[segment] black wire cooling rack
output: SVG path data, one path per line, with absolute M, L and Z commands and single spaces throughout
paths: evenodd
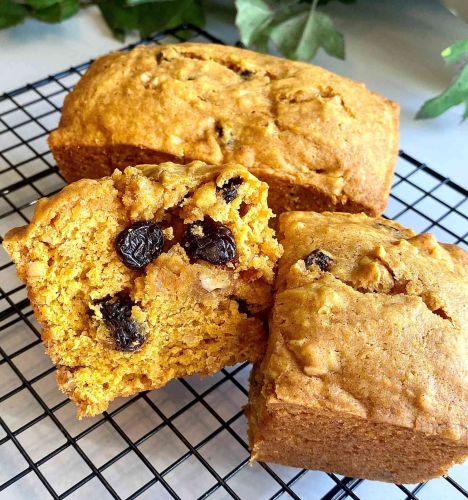
M 247 382 L 250 366 L 242 364 L 205 379 L 195 377 L 173 381 L 163 389 L 115 401 L 102 416 L 77 421 L 74 407 L 56 388 L 53 367 L 42 349 L 39 329 L 33 317 L 24 287 L 16 277 L 14 267 L 2 248 L 0 254 L 0 498 L 7 498 L 174 498 L 315 499 L 340 500 L 345 498 L 364 499 L 468 498 L 468 466 L 455 466 L 447 477 L 416 485 L 397 485 L 359 480 L 342 476 L 260 463 L 249 467 L 245 420 L 241 408 L 247 401 Z M 63 99 L 88 67 L 88 62 L 3 95 L 0 99 L 0 239 L 9 228 L 29 222 L 37 199 L 60 189 L 64 184 L 47 146 L 46 137 L 57 125 Z M 420 231 L 433 231 L 440 240 L 467 246 L 468 214 L 468 191 L 401 151 L 395 181 L 386 215 Z M 183 26 L 139 43 L 193 40 L 222 43 L 207 33 L 192 26 Z

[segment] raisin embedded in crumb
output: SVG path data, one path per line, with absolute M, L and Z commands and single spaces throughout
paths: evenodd
M 234 146 L 235 142 L 232 130 L 223 126 L 218 120 L 214 126 L 214 131 L 216 135 L 219 139 L 220 144 L 226 146 L 230 147 Z
M 241 185 L 242 185 L 243 181 L 243 177 L 234 177 L 225 182 L 221 187 L 217 187 L 217 191 L 220 191 L 225 202 L 228 203 L 232 202 L 237 196 L 238 190 Z
M 116 250 L 123 263 L 128 267 L 132 269 L 139 270 L 144 269 L 147 265 L 161 254 L 164 246 L 164 236 L 160 226 L 156 223 L 149 221 L 141 221 L 133 224 L 120 233 L 116 240 Z
M 159 65 L 163 60 L 167 60 L 164 56 L 162 52 L 160 52 L 156 54 L 156 61 Z
M 224 134 L 224 130 L 222 126 L 218 121 L 215 125 L 215 130 L 218 137 L 223 138 Z
M 200 259 L 216 265 L 221 265 L 232 261 L 236 258 L 237 250 L 235 240 L 232 233 L 228 227 L 210 218 L 206 218 L 202 221 L 197 221 L 189 225 L 184 234 L 183 241 L 183 246 L 189 256 L 194 259 Z
M 129 352 L 134 352 L 141 348 L 146 339 L 146 335 L 142 330 L 141 326 L 131 317 L 131 311 L 134 304 L 128 296 L 123 296 L 119 295 L 109 299 L 105 299 L 100 302 L 100 310 L 105 323 L 115 344 L 115 349 L 120 351 Z
M 318 266 L 321 271 L 327 271 L 330 269 L 333 259 L 318 249 L 315 249 L 307 256 L 303 259 L 307 268 L 314 264 Z
M 249 70 L 245 69 L 247 70 L 243 70 L 239 73 L 242 78 L 247 79 L 251 78 L 253 76 L 253 72 Z

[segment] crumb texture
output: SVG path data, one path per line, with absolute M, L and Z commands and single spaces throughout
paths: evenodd
M 398 105 L 368 90 L 362 85 L 315 66 L 227 46 L 188 43 L 139 47 L 127 53 L 113 53 L 97 60 L 66 99 L 59 128 L 51 134 L 49 143 L 63 175 L 70 181 L 82 178 L 99 178 L 127 165 L 173 161 L 184 163 L 199 159 L 214 164 L 233 161 L 245 165 L 256 175 L 270 184 L 270 206 L 277 212 L 294 209 L 341 209 L 379 214 L 383 211 L 389 192 L 398 149 Z
M 185 167 L 168 163 L 159 166 L 145 165 L 120 171 L 100 180 L 83 180 L 72 184 L 50 199 L 40 200 L 31 225 L 12 230 L 5 238 L 4 245 L 17 266 L 18 275 L 25 281 L 34 311 L 43 328 L 42 339 L 57 369 L 59 387 L 77 403 L 79 416 L 98 414 L 104 410 L 112 399 L 163 385 L 172 378 L 193 374 L 212 374 L 226 365 L 248 360 L 255 361 L 262 353 L 266 344 L 262 316 L 271 303 L 271 288 L 276 261 L 281 251 L 267 223 L 272 214 L 266 205 L 267 187 L 239 165 L 215 167 L 196 162 Z M 236 252 L 235 259 L 222 265 L 214 265 L 202 259 L 191 259 L 183 244 L 183 235 L 190 224 L 207 218 L 214 221 L 232 233 Z M 233 178 L 240 184 L 234 196 L 227 203 L 222 196 L 222 187 Z M 116 242 L 123 233 L 125 237 L 124 251 L 133 253 L 134 260 L 128 261 L 117 252 Z M 239 303 L 246 304 L 247 311 L 241 311 Z
M 279 266 L 278 290 L 270 323 L 270 339 L 266 359 L 253 375 L 250 414 L 250 435 L 254 459 L 276 461 L 355 476 L 394 482 L 418 482 L 445 473 L 453 463 L 461 462 L 468 453 L 468 433 L 466 416 L 468 412 L 468 283 L 465 251 L 441 245 L 429 234 L 418 235 L 395 222 L 353 214 L 291 212 L 280 217 L 280 233 L 285 252 Z M 280 433 L 282 429 L 295 429 L 291 434 Z

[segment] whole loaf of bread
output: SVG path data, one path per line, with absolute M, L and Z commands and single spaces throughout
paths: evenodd
M 257 176 L 270 185 L 269 204 L 276 213 L 292 209 L 313 210 L 338 210 L 379 214 L 385 207 L 391 184 L 398 148 L 398 105 L 368 90 L 365 86 L 315 66 L 232 47 L 209 44 L 188 43 L 173 45 L 152 45 L 107 55 L 97 60 L 65 100 L 60 127 L 50 135 L 49 143 L 63 175 L 69 182 L 82 178 L 99 178 L 128 165 L 169 161 L 184 163 L 200 160 L 213 164 L 235 161 L 246 166 Z

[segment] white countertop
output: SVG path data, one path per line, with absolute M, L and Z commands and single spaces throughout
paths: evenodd
M 368 87 L 381 93 L 401 104 L 401 149 L 464 186 L 468 186 L 468 120 L 461 125 L 462 106 L 450 111 L 436 120 L 415 121 L 414 115 L 425 100 L 441 92 L 454 74 L 454 68 L 445 66 L 439 53 L 454 41 L 468 36 L 468 25 L 448 12 L 437 0 L 425 0 L 376 2 L 371 0 L 360 0 L 354 6 L 332 3 L 326 9 L 332 16 L 338 28 L 345 34 L 347 55 L 346 62 L 331 58 L 321 51 L 314 62 L 338 73 L 366 83 Z M 0 32 L 0 61 L 2 69 L 0 80 L 0 92 L 7 91 L 31 82 L 137 40 L 137 36 L 128 37 L 125 44 L 115 40 L 101 18 L 97 8 L 93 7 L 82 11 L 76 16 L 59 25 L 49 25 L 30 20 L 21 25 Z M 238 34 L 233 24 L 234 14 L 231 1 L 219 0 L 207 2 L 208 16 L 207 30 L 231 44 L 238 40 Z

